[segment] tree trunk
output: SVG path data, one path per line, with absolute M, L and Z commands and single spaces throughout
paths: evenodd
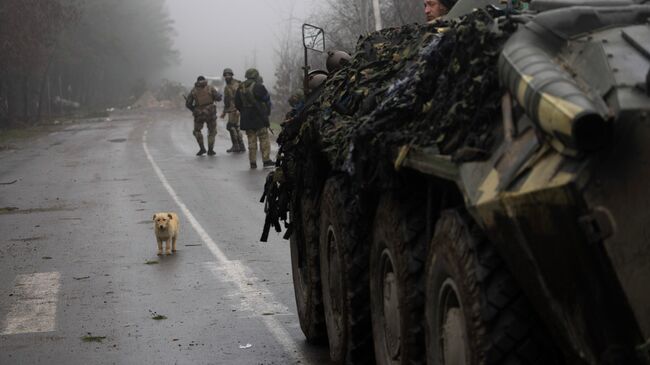
M 38 103 L 37 114 L 36 118 L 37 122 L 40 122 L 42 114 L 42 112 L 44 101 L 45 92 L 47 84 L 48 75 L 49 75 L 50 62 L 49 60 L 42 75 L 41 80 L 38 97 L 39 102 Z
M 44 103 L 44 98 L 46 86 L 49 86 L 49 76 L 51 65 L 54 58 L 54 52 L 52 52 L 48 58 L 47 65 L 46 63 L 45 69 L 42 75 L 39 92 L 38 99 L 39 100 L 37 112 L 37 122 L 40 122 L 42 114 L 42 107 Z M 48 95 L 49 98 L 49 91 Z M 49 99 L 48 102 L 49 104 Z
M 0 129 L 5 128 L 8 122 L 8 102 L 7 85 L 7 81 L 5 76 L 0 81 L 0 104 L 1 102 L 0 109 Z
M 9 74 L 6 83 L 7 89 L 6 87 L 7 103 L 7 110 L 8 124 L 10 124 L 12 120 L 16 115 L 16 100 L 15 87 L 14 89 L 15 84 L 13 79 Z
M 28 84 L 29 78 L 27 73 L 25 73 L 23 77 L 22 83 L 23 85 L 23 115 L 24 121 L 27 121 L 29 116 L 29 89 Z

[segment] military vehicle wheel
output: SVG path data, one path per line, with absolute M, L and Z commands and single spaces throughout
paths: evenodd
M 320 238 L 320 262 L 324 307 L 331 359 L 337 363 L 352 363 L 357 364 L 374 363 L 374 357 L 367 355 L 372 353 L 372 338 L 370 316 L 368 279 L 369 245 L 361 231 L 359 226 L 353 223 L 359 219 L 355 214 L 356 208 L 345 204 L 352 200 L 346 187 L 344 178 L 336 176 L 329 179 L 325 185 L 321 203 Z
M 306 195 L 296 198 L 291 211 L 291 217 L 301 217 L 290 238 L 290 244 L 292 271 L 294 290 L 298 315 L 301 328 L 308 342 L 316 344 L 326 343 L 327 337 L 323 308 L 318 252 L 317 204 L 314 200 Z
M 418 205 L 400 203 L 395 198 L 387 196 L 381 199 L 373 225 L 373 241 L 371 249 L 370 268 L 371 309 L 375 355 L 378 364 L 395 364 L 422 363 L 424 359 L 424 327 L 423 323 L 424 303 L 424 268 L 426 253 L 424 241 L 424 214 L 416 209 L 410 209 Z
M 544 332 L 543 327 L 538 324 L 527 300 L 491 244 L 471 222 L 456 211 L 445 211 L 438 221 L 430 249 L 426 278 L 426 319 L 427 363 L 434 365 L 469 365 L 484 364 L 488 365 L 559 364 L 557 354 Z

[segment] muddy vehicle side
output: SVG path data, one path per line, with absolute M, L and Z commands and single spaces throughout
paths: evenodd
M 650 194 L 650 43 L 650 3 L 628 0 L 595 1 L 533 0 L 528 11 L 514 16 L 519 24 L 502 48 L 497 62 L 501 88 L 500 111 L 490 150 L 480 160 L 442 153 L 438 146 L 394 146 L 391 154 L 395 180 L 378 188 L 351 183 L 350 170 L 336 170 L 313 153 L 294 164 L 315 166 L 308 179 L 294 183 L 288 220 L 293 222 L 290 239 L 295 291 L 301 327 L 309 342 L 329 344 L 331 357 L 336 363 L 527 364 L 650 364 Z

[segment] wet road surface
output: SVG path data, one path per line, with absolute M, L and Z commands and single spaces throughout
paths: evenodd
M 268 243 L 259 242 L 264 215 L 259 199 L 267 170 L 249 170 L 247 154 L 230 155 L 224 152 L 231 144 L 221 119 L 215 157 L 197 157 L 189 112 L 148 111 L 115 114 L 109 119 L 86 120 L 62 128 L 58 131 L 17 145 L 16 149 L 0 151 L 0 282 L 0 364 L 327 364 L 327 349 L 306 344 L 295 312 L 288 242 L 272 233 Z M 153 212 L 176 211 L 182 222 L 177 254 L 158 258 L 152 222 Z

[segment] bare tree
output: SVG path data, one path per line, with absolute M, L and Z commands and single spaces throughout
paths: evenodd
M 5 0 L 0 5 L 0 99 L 4 105 L 0 119 L 3 126 L 11 119 L 17 117 L 20 108 L 22 120 L 27 120 L 31 112 L 39 107 L 42 101 L 43 82 L 39 83 L 35 81 L 44 79 L 47 73 L 60 36 L 65 28 L 66 24 L 74 18 L 75 8 L 66 5 L 61 1 L 15 0 Z
M 134 1 L 112 0 L 95 1 L 91 0 L 1 0 L 0 5 L 0 126 L 6 126 L 10 120 L 38 120 L 43 112 L 64 111 L 49 108 L 51 100 L 63 101 L 58 105 L 81 105 L 87 108 L 93 108 L 126 103 L 137 80 L 149 80 L 157 77 L 167 65 L 178 58 L 172 47 L 173 24 L 166 10 L 165 0 L 144 0 Z
M 330 50 L 334 49 L 346 51 L 352 53 L 359 36 L 374 31 L 375 27 L 375 17 L 373 11 L 372 0 L 326 0 L 321 10 L 311 16 L 309 22 L 325 28 L 326 38 L 326 48 Z M 300 28 L 300 22 L 293 17 L 294 1 L 286 9 L 275 10 L 288 15 L 285 31 L 278 37 L 277 45 L 275 51 L 277 61 L 275 74 L 276 82 L 273 92 L 274 108 L 274 120 L 278 120 L 289 108 L 287 100 L 294 92 L 302 88 L 303 68 L 303 53 Z M 391 27 L 417 22 L 424 20 L 421 0 L 380 0 L 381 8 L 381 16 L 384 26 Z M 325 55 L 315 53 L 310 55 L 310 69 L 324 68 Z
M 328 41 L 329 48 L 352 51 L 359 37 L 375 30 L 375 24 L 372 6 L 372 0 L 327 0 L 324 11 L 313 15 L 313 22 L 325 28 Z M 420 22 L 424 20 L 422 0 L 380 0 L 381 12 L 384 27 L 393 27 L 411 23 Z
M 275 50 L 276 62 L 275 74 L 276 78 L 272 96 L 274 104 L 272 120 L 282 120 L 284 115 L 290 108 L 288 101 L 289 97 L 302 89 L 303 85 L 303 56 L 301 34 L 300 28 L 302 23 L 294 17 L 295 0 L 289 4 L 288 10 L 282 12 L 288 15 L 285 25 L 285 29 L 278 38 L 277 45 Z

